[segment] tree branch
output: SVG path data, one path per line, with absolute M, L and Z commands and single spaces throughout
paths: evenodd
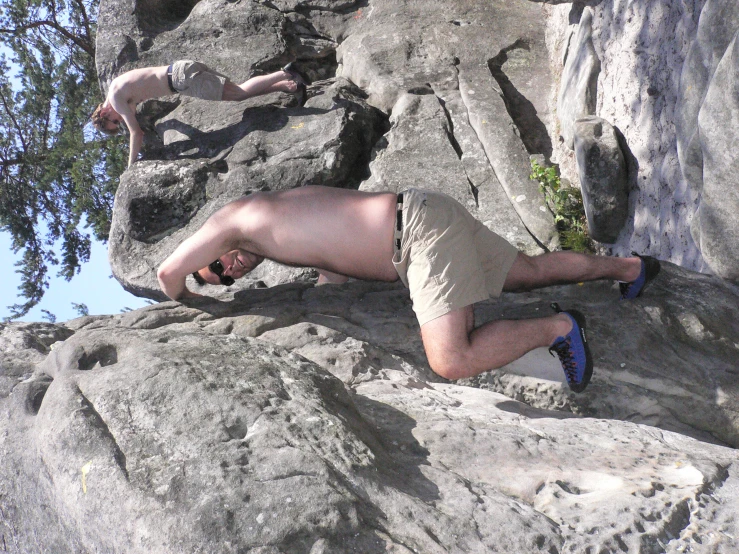
M 85 28 L 86 35 L 88 42 L 91 40 L 92 34 L 92 30 L 90 25 L 90 21 L 85 7 L 83 0 L 76 0 L 77 5 L 78 4 L 80 12 L 82 16 L 84 28 Z
M 13 29 L 5 28 L 0 28 L 0 33 L 14 35 L 16 36 L 34 28 L 45 27 L 53 29 L 74 43 L 92 57 L 94 58 L 95 54 L 95 48 L 90 42 L 72 33 L 68 30 L 54 21 L 50 20 L 38 20 Z

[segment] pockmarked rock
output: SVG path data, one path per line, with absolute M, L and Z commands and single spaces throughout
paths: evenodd
M 219 128 L 207 134 L 184 140 L 174 140 L 164 148 L 171 160 L 138 162 L 123 174 L 117 193 L 110 235 L 109 256 L 113 273 L 125 289 L 137 295 L 160 300 L 165 299 L 156 279 L 156 271 L 159 265 L 185 238 L 195 232 L 211 215 L 228 202 L 257 190 L 276 190 L 309 184 L 340 186 L 357 179 L 356 168 L 362 165 L 383 126 L 383 116 L 364 102 L 350 83 L 340 79 L 310 101 L 311 110 L 260 106 L 251 101 L 229 104 L 221 113 L 221 120 L 208 124 Z M 186 101 L 157 124 L 161 128 L 171 128 L 206 117 L 205 102 Z M 264 268 L 241 281 L 234 288 L 241 288 L 275 284 L 275 272 Z M 309 278 L 311 274 L 301 270 L 284 271 L 284 281 Z M 194 147 L 197 153 L 187 154 Z M 253 107 L 244 109 L 251 102 Z
M 736 499 L 737 429 L 734 362 L 739 344 L 737 291 L 714 277 L 701 276 L 667 264 L 643 297 L 627 304 L 606 284 L 550 288 L 479 304 L 476 320 L 542 315 L 552 298 L 587 314 L 596 372 L 585 394 L 571 394 L 558 373 L 548 375 L 540 353 L 475 380 L 449 383 L 429 372 L 407 293 L 395 284 L 355 282 L 317 287 L 299 284 L 225 293 L 216 298 L 162 303 L 124 314 L 80 318 L 53 328 L 5 328 L 50 344 L 49 350 L 0 403 L 0 531 L 11 554 L 32 551 L 187 552 L 469 552 L 549 550 L 668 548 L 729 553 L 737 547 Z M 5 364 L 28 357 L 23 348 L 6 352 Z
M 691 44 L 680 75 L 680 95 L 675 107 L 675 123 L 677 130 L 677 149 L 682 173 L 690 188 L 699 194 L 703 187 L 703 167 L 704 155 L 700 129 L 699 116 L 717 67 L 739 30 L 739 4 L 730 0 L 707 0 L 701 9 L 695 39 Z M 697 228 L 696 237 L 701 232 Z
M 226 202 L 255 190 L 274 190 L 309 185 L 392 189 L 410 185 L 444 191 L 466 203 L 478 218 L 526 252 L 536 253 L 557 247 L 557 232 L 537 184 L 529 179 L 529 150 L 551 150 L 542 131 L 551 117 L 543 92 L 551 81 L 544 42 L 540 30 L 545 18 L 540 6 L 522 0 L 508 4 L 461 3 L 457 5 L 375 3 L 370 10 L 356 2 L 314 4 L 220 3 L 210 0 L 184 5 L 121 6 L 110 1 L 101 6 L 98 65 L 103 91 L 114 76 L 136 67 L 170 64 L 174 59 L 195 57 L 239 83 L 248 77 L 274 71 L 292 59 L 313 79 L 305 107 L 298 108 L 289 94 L 277 93 L 240 102 L 209 102 L 174 96 L 141 104 L 138 115 L 147 130 L 143 158 L 122 175 L 110 236 L 112 272 L 128 291 L 154 299 L 163 300 L 156 281 L 156 268 L 178 244 Z M 237 287 L 256 287 L 312 277 L 310 272 L 268 268 L 239 283 Z M 421 110 L 409 107 L 408 98 L 417 98 Z M 492 43 L 479 41 L 482 32 Z
M 475 322 L 546 316 L 553 300 L 584 312 L 596 370 L 585 394 L 570 393 L 558 363 L 542 348 L 499 370 L 452 384 L 430 372 L 408 294 L 400 284 L 355 282 L 313 287 L 311 271 L 265 265 L 240 287 L 203 289 L 215 298 L 166 302 L 118 315 L 86 317 L 51 327 L 11 324 L 0 331 L 0 543 L 7 552 L 211 552 L 265 554 L 296 552 L 704 552 L 733 554 L 737 549 L 739 409 L 736 402 L 739 292 L 719 277 L 698 274 L 664 261 L 661 273 L 641 298 L 623 303 L 611 282 L 554 287 L 477 304 Z M 684 181 L 675 128 L 677 98 L 703 77 L 681 83 L 679 76 L 701 20 L 719 21 L 728 1 L 566 3 L 529 1 L 375 2 L 128 2 L 102 0 L 98 22 L 97 64 L 102 88 L 123 71 L 195 57 L 239 82 L 297 60 L 315 83 L 303 108 L 282 92 L 238 103 L 206 102 L 173 96 L 146 103 L 138 111 L 147 133 L 143 158 L 122 175 L 110 238 L 112 272 L 130 292 L 160 300 L 155 270 L 171 251 L 226 202 L 255 190 L 277 190 L 310 183 L 355 188 L 420 186 L 447 192 L 467 205 L 476 217 L 530 254 L 556 247 L 556 234 L 535 182 L 529 180 L 530 155 L 574 160 L 557 127 L 561 87 L 584 83 L 575 98 L 623 132 L 633 191 L 614 252 L 655 254 L 694 269 L 704 268 L 702 254 L 689 231 L 702 195 Z M 722 152 L 705 175 L 718 184 L 734 166 L 725 123 L 733 113 L 730 57 L 725 51 L 708 43 L 717 68 L 700 107 L 710 152 Z M 583 49 L 551 35 L 556 20 L 583 34 Z M 562 61 L 575 65 L 579 51 L 588 71 L 563 73 Z M 569 53 L 554 52 L 549 66 L 547 46 L 558 43 Z

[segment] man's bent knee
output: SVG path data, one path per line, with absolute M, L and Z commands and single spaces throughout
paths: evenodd
M 466 357 L 462 355 L 455 355 L 448 353 L 441 355 L 436 355 L 430 354 L 427 350 L 427 359 L 432 370 L 441 377 L 450 380 L 455 380 L 467 377 L 474 373 L 470 371 L 470 364 Z
M 472 304 L 463 308 L 454 310 L 428 322 L 421 326 L 421 335 L 429 364 L 434 372 L 447 379 L 458 379 L 470 375 L 470 346 L 469 335 L 474 325 L 474 313 Z

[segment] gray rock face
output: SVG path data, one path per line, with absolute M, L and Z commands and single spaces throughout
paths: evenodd
M 575 131 L 575 123 L 578 119 L 596 114 L 596 101 L 598 77 L 601 69 L 601 64 L 593 44 L 592 31 L 593 11 L 587 7 L 582 14 L 576 34 L 572 38 L 573 43 L 569 51 L 562 74 L 558 97 L 557 108 L 561 136 L 569 149 L 574 149 Z
M 589 235 L 595 240 L 605 243 L 615 243 L 628 217 L 628 177 L 626 164 L 615 129 L 606 121 L 596 117 L 588 117 L 575 121 L 574 130 L 574 138 L 575 154 L 578 166 L 584 206 L 587 218 Z
M 734 210 L 716 210 L 716 198 L 725 198 L 732 204 L 737 181 L 730 169 L 713 182 L 703 207 L 706 170 L 704 160 L 717 160 L 712 167 L 733 167 L 737 156 L 733 148 L 725 148 L 733 136 L 717 137 L 738 117 L 733 100 L 725 107 L 719 92 L 727 86 L 726 79 L 715 74 L 720 62 L 731 65 L 731 45 L 739 28 L 739 7 L 733 0 L 692 0 L 681 2 L 632 2 L 627 5 L 613 0 L 604 0 L 584 7 L 581 3 L 545 7 L 549 17 L 547 36 L 555 78 L 560 77 L 559 98 L 566 96 L 567 81 L 564 66 L 577 56 L 597 55 L 601 68 L 597 81 L 597 94 L 594 114 L 608 121 L 624 135 L 626 147 L 624 151 L 630 175 L 629 215 L 624 230 L 610 250 L 623 255 L 631 251 L 649 253 L 692 269 L 713 273 L 735 280 L 739 266 L 728 245 L 735 241 Z M 577 183 L 577 163 L 566 145 L 555 142 L 553 159 L 560 163 L 563 177 Z M 584 31 L 578 22 L 592 9 L 592 46 L 580 46 L 571 36 Z M 708 102 L 710 88 L 714 88 L 712 104 Z
M 450 91 L 445 100 L 433 95 L 404 95 L 396 103 L 391 120 L 393 126 L 376 148 L 376 153 L 370 165 L 371 176 L 359 189 L 369 191 L 400 191 L 414 187 L 443 192 L 453 197 L 490 228 L 523 251 L 533 255 L 542 251 L 508 198 L 489 162 L 465 113 L 459 115 L 458 110 L 465 109 L 459 91 Z M 438 152 L 433 164 L 428 163 L 428 151 Z M 537 200 L 540 196 L 537 189 L 532 188 L 532 193 Z M 550 219 L 543 219 L 543 225 L 550 225 Z M 464 142 L 464 149 L 457 141 L 457 137 Z M 551 241 L 553 236 L 551 231 L 547 231 Z M 523 219 L 530 222 L 532 218 Z
M 43 360 L 49 352 L 52 344 L 65 339 L 73 334 L 71 330 L 64 326 L 45 323 L 25 323 L 23 324 L 0 324 L 0 398 L 6 398 L 8 394 L 19 381 L 28 378 L 33 373 L 35 366 Z
M 275 190 L 308 184 L 337 186 L 358 181 L 357 166 L 363 167 L 370 148 L 380 134 L 384 118 L 358 96 L 358 90 L 340 78 L 309 101 L 309 110 L 256 105 L 254 101 L 241 103 L 220 103 L 219 120 L 210 121 L 203 132 L 182 121 L 202 120 L 212 113 L 211 103 L 186 100 L 156 124 L 166 142 L 161 150 L 169 160 L 136 163 L 123 174 L 117 194 L 110 236 L 109 256 L 114 274 L 126 289 L 135 294 L 165 300 L 156 280 L 156 268 L 183 240 L 201 226 L 210 215 L 226 203 L 254 190 Z M 252 286 L 265 278 L 263 270 L 238 286 Z M 288 271 L 285 278 L 293 279 L 305 272 Z
M 691 189 L 698 193 L 702 190 L 703 176 L 703 150 L 698 117 L 705 100 L 707 92 L 719 62 L 723 58 L 739 27 L 739 4 L 728 0 L 707 0 L 701 11 L 695 39 L 691 45 L 680 76 L 680 95 L 676 107 L 677 147 L 680 164 L 684 177 Z
M 723 277 L 735 281 L 739 281 L 739 254 L 736 247 L 739 235 L 739 159 L 736 150 L 739 133 L 733 123 L 739 114 L 739 84 L 736 79 L 739 68 L 739 43 L 738 32 L 717 67 L 699 114 L 700 135 L 703 148 L 703 185 L 697 225 L 700 230 L 700 246 L 704 257 L 714 271 Z
M 33 368 L 12 379 L 9 396 L 0 398 L 0 541 L 11 554 L 34 552 L 270 552 L 400 552 L 659 551 L 734 552 L 737 548 L 738 453 L 739 410 L 734 395 L 739 334 L 739 291 L 717 280 L 667 264 L 644 298 L 623 303 L 606 283 L 554 288 L 478 304 L 476 318 L 539 316 L 552 298 L 587 313 L 595 366 L 594 378 L 585 395 L 569 394 L 559 367 L 542 349 L 499 371 L 453 385 L 433 375 L 427 366 L 407 292 L 395 284 L 351 282 L 341 286 L 286 285 L 182 303 L 168 302 L 114 316 L 85 317 L 58 326 L 5 325 L 0 346 L 3 366 Z M 47 357 L 38 356 L 37 344 L 47 344 L 55 337 Z

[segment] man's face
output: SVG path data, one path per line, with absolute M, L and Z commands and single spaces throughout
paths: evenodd
M 122 119 L 120 115 L 113 111 L 105 117 L 103 125 L 104 125 L 106 131 L 110 132 L 114 132 L 119 130 Z
M 199 274 L 210 284 L 217 285 L 223 285 L 221 277 L 230 277 L 233 279 L 239 279 L 251 271 L 265 259 L 253 253 L 242 250 L 233 250 L 223 255 L 218 259 L 223 269 L 219 275 L 211 269 L 215 264 L 210 264 L 209 266 L 199 270 Z

